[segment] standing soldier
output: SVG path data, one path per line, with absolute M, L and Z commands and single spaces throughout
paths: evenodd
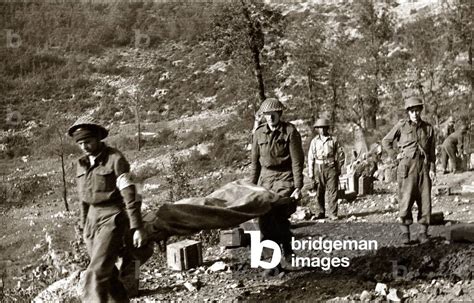
M 319 133 L 311 142 L 308 154 L 308 175 L 316 188 L 315 219 L 321 219 L 326 217 L 325 208 L 325 200 L 327 201 L 329 213 L 327 217 L 331 220 L 337 220 L 338 216 L 337 195 L 338 181 L 342 166 L 344 165 L 344 152 L 342 148 L 335 137 L 329 134 L 329 130 L 330 124 L 329 120 L 323 118 L 316 121 L 313 128 L 318 129 Z
M 136 261 L 125 247 L 133 245 L 138 248 L 144 244 L 145 237 L 140 209 L 141 201 L 136 198 L 135 185 L 131 182 L 129 174 L 130 170 L 129 164 L 123 155 L 117 150 L 107 146 L 102 140 L 107 137 L 109 131 L 89 117 L 79 119 L 69 128 L 68 133 L 77 143 L 85 155 L 77 160 L 77 172 L 76 176 L 78 192 L 82 208 L 80 221 L 84 234 L 84 239 L 90 259 L 89 265 L 86 271 L 83 302 L 129 302 L 128 295 L 123 282 L 132 280 L 132 290 L 138 291 L 138 277 L 136 273 Z M 115 263 L 119 255 L 124 257 L 120 271 L 116 268 Z
M 272 240 L 281 245 L 286 261 L 290 258 L 292 253 L 290 223 L 288 218 L 296 209 L 296 200 L 300 199 L 303 185 L 303 176 L 304 154 L 301 141 L 301 137 L 295 126 L 290 123 L 281 120 L 284 105 L 275 98 L 268 98 L 261 105 L 259 112 L 264 116 L 266 123 L 257 127 L 254 134 L 252 148 L 251 182 L 257 184 L 275 192 L 284 197 L 289 197 L 293 198 L 290 203 L 274 207 L 266 214 L 259 218 L 259 227 L 264 239 Z M 272 271 L 267 274 L 276 274 L 276 271 Z
M 449 172 L 447 168 L 448 166 L 448 159 L 451 164 L 451 171 L 456 173 L 459 169 L 457 165 L 460 158 L 464 152 L 463 141 L 464 143 L 464 137 L 467 132 L 467 125 L 462 125 L 458 130 L 451 134 L 446 138 L 442 144 L 441 149 L 441 161 L 443 170 L 443 174 L 447 174 Z
M 416 202 L 418 207 L 418 223 L 421 224 L 421 231 L 417 239 L 423 243 L 428 241 L 428 225 L 430 224 L 431 210 L 431 193 L 432 179 L 436 177 L 435 158 L 435 136 L 433 128 L 430 124 L 422 120 L 420 116 L 423 109 L 423 104 L 422 100 L 416 97 L 411 97 L 405 100 L 405 109 L 408 115 L 408 119 L 403 119 L 399 121 L 387 135 L 383 138 L 382 143 L 392 160 L 395 159 L 394 141 L 398 139 L 398 145 L 400 152 L 396 158 L 399 162 L 397 170 L 397 178 L 399 186 L 399 195 L 400 205 L 399 220 L 401 224 L 402 238 L 404 244 L 410 243 L 410 233 L 409 226 L 413 223 L 412 212 L 413 203 Z

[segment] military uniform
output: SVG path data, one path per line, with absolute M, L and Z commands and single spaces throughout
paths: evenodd
M 409 225 L 413 223 L 411 210 L 414 202 L 416 202 L 418 207 L 418 223 L 423 224 L 430 225 L 431 209 L 431 180 L 429 174 L 430 169 L 435 171 L 435 136 L 433 128 L 430 124 L 422 120 L 416 124 L 410 121 L 404 119 L 399 121 L 387 135 L 383 138 L 382 143 L 387 152 L 394 158 L 395 154 L 393 143 L 397 139 L 400 152 L 397 158 L 400 160 L 397 170 L 397 179 L 399 186 L 399 202 L 400 206 L 399 217 L 402 224 Z
M 452 161 L 451 162 L 451 166 L 453 171 L 457 171 L 458 149 L 459 145 L 459 152 L 463 152 L 463 135 L 464 129 L 459 129 L 461 130 L 456 131 L 447 137 L 442 144 L 441 149 L 441 161 L 442 167 L 444 172 L 447 172 L 448 160 Z
M 303 186 L 303 177 L 304 153 L 302 148 L 301 137 L 295 126 L 287 122 L 281 121 L 276 129 L 271 131 L 267 124 L 260 125 L 254 133 L 252 149 L 251 181 L 268 189 L 276 192 L 284 197 L 289 197 L 296 188 L 301 189 Z M 272 240 L 282 245 L 284 255 L 291 254 L 291 248 L 290 244 L 291 238 L 290 223 L 288 219 L 289 215 L 296 210 L 296 200 L 289 204 L 276 207 L 263 216 L 259 218 L 259 225 L 264 239 Z
M 135 195 L 135 188 L 129 177 L 130 165 L 122 154 L 117 150 L 99 142 L 96 156 L 87 155 L 80 157 L 77 161 L 76 179 L 79 198 L 81 203 L 81 213 L 80 224 L 83 228 L 85 242 L 90 259 L 88 267 L 85 273 L 85 278 L 83 302 L 129 302 L 130 291 L 138 292 L 138 267 L 152 255 L 152 246 L 143 246 L 139 249 L 133 248 L 132 231 L 141 228 L 143 224 L 140 210 L 141 202 Z M 69 130 L 69 134 L 79 142 L 90 136 L 95 136 L 100 140 L 106 137 L 108 132 L 102 127 L 87 120 L 85 124 L 80 118 Z M 119 269 L 115 264 L 120 256 L 122 261 Z
M 337 198 L 338 181 L 341 169 L 344 163 L 344 153 L 336 138 L 330 135 L 323 138 L 318 134 L 311 142 L 308 154 L 308 174 L 315 184 L 316 190 L 316 203 L 314 203 L 314 209 L 313 211 L 318 218 L 325 218 L 325 200 L 327 201 L 329 213 L 329 217 L 335 219 L 338 213 Z

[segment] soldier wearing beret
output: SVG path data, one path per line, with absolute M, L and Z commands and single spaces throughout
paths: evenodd
M 303 185 L 303 176 L 304 154 L 300 134 L 294 125 L 281 119 L 284 108 L 283 104 L 275 98 L 268 98 L 261 105 L 259 112 L 265 119 L 266 123 L 259 125 L 255 130 L 253 138 L 251 164 L 251 182 L 262 186 L 279 194 L 283 197 L 292 197 L 289 203 L 274 207 L 266 214 L 259 218 L 259 227 L 264 239 L 272 240 L 282 246 L 284 256 L 287 260 L 292 256 L 290 223 L 288 218 L 296 209 L 296 200 L 300 199 Z M 276 274 L 276 270 L 267 274 Z
M 145 235 L 141 213 L 141 201 L 137 199 L 135 187 L 130 178 L 130 165 L 122 154 L 117 150 L 106 145 L 102 140 L 108 136 L 108 130 L 89 117 L 79 119 L 68 129 L 68 135 L 72 137 L 83 151 L 84 155 L 77 160 L 76 180 L 81 206 L 81 213 L 80 224 L 83 229 L 83 234 L 90 260 L 85 276 L 85 284 L 83 298 L 83 302 L 129 302 L 128 292 L 138 292 L 138 277 L 136 273 L 137 262 L 144 262 L 144 259 L 138 260 L 131 254 L 131 247 L 145 247 Z M 115 264 L 119 256 L 123 258 L 120 270 Z
M 405 109 L 409 118 L 400 120 L 382 140 L 382 144 L 394 161 L 395 157 L 399 162 L 397 169 L 397 179 L 399 187 L 399 220 L 402 232 L 402 240 L 404 244 L 410 243 L 410 226 L 413 222 L 412 213 L 413 204 L 416 203 L 418 207 L 418 222 L 421 226 L 421 231 L 418 236 L 418 240 L 423 243 L 429 240 L 427 232 L 431 217 L 431 195 L 432 179 L 436 177 L 435 156 L 435 134 L 432 125 L 422 120 L 420 116 L 423 109 L 423 101 L 417 97 L 411 97 L 405 100 Z M 396 152 L 394 148 L 394 141 L 398 141 L 398 147 L 399 151 L 398 156 L 395 156 Z

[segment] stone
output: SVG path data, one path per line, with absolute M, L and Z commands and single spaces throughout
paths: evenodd
M 386 296 L 387 294 L 387 290 L 388 288 L 386 284 L 382 283 L 377 283 L 375 289 L 375 293 L 378 295 Z
M 463 295 L 463 293 L 464 293 L 462 288 L 461 285 L 455 285 L 452 289 L 452 294 L 457 297 Z
M 191 292 L 193 292 L 197 291 L 196 287 L 194 287 L 190 282 L 186 282 L 183 284 L 186 289 Z
M 211 266 L 208 268 L 208 271 L 213 272 L 223 271 L 227 268 L 227 264 L 221 261 L 217 261 L 219 262 L 216 262 Z
M 397 289 L 392 288 L 389 290 L 389 294 L 387 296 L 387 300 L 389 300 L 389 302 L 401 302 L 401 297 L 402 297 Z
M 367 302 L 372 300 L 372 295 L 369 291 L 365 290 L 361 293 L 359 300 L 363 302 Z

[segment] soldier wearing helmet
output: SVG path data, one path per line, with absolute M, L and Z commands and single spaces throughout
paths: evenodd
M 464 147 L 463 145 L 464 141 L 464 137 L 467 132 L 467 125 L 461 125 L 458 130 L 449 135 L 443 142 L 441 146 L 441 162 L 443 170 L 443 174 L 447 174 L 449 172 L 447 168 L 448 168 L 448 159 L 451 164 L 451 172 L 458 172 L 459 170 L 457 164 L 459 159 L 464 152 Z
M 138 291 L 138 278 L 135 273 L 135 265 L 137 261 L 143 263 L 147 257 L 151 256 L 152 251 L 148 252 L 148 256 L 138 261 L 131 252 L 132 245 L 145 249 L 145 236 L 141 214 L 141 200 L 136 198 L 135 186 L 129 176 L 130 166 L 126 159 L 118 150 L 109 147 L 101 141 L 108 136 L 108 130 L 88 116 L 77 120 L 68 130 L 68 135 L 72 137 L 83 151 L 84 155 L 78 159 L 77 164 L 76 178 L 79 198 L 81 203 L 81 212 L 80 225 L 83 229 L 84 239 L 90 259 L 90 263 L 86 271 L 83 299 L 86 302 L 128 302 L 128 294 L 132 295 Z M 124 258 L 120 270 L 116 268 L 115 263 L 118 256 Z
M 400 120 L 382 140 L 382 144 L 391 158 L 399 160 L 397 171 L 397 179 L 399 187 L 399 220 L 402 233 L 402 240 L 404 244 L 410 243 L 410 225 L 413 223 L 412 212 L 413 203 L 417 203 L 418 209 L 418 222 L 421 226 L 421 231 L 418 236 L 418 240 L 422 243 L 428 241 L 428 236 L 427 232 L 431 217 L 431 193 L 432 179 L 436 177 L 435 158 L 435 136 L 433 128 L 430 124 L 422 120 L 420 116 L 423 108 L 423 103 L 421 99 L 417 97 L 411 97 L 405 100 L 405 109 L 409 118 Z M 399 152 L 397 156 L 394 147 L 394 141 L 398 141 L 398 148 Z
M 341 169 L 344 163 L 344 152 L 342 148 L 335 137 L 329 134 L 330 120 L 323 118 L 316 120 L 313 126 L 319 133 L 311 142 L 308 154 L 308 175 L 313 182 L 316 192 L 316 202 L 312 203 L 314 208 L 313 210 L 316 219 L 321 219 L 326 217 L 325 200 L 327 201 L 328 209 L 328 218 L 331 220 L 337 220 L 338 216 L 337 195 L 338 181 Z
M 290 223 L 288 218 L 296 209 L 296 200 L 300 199 L 303 182 L 303 176 L 304 154 L 300 135 L 295 126 L 281 119 L 284 108 L 283 104 L 274 98 L 268 98 L 261 105 L 259 111 L 267 122 L 257 127 L 254 133 L 252 146 L 251 177 L 251 182 L 262 186 L 279 194 L 283 197 L 290 197 L 294 199 L 288 199 L 289 203 L 274 207 L 266 214 L 259 218 L 259 227 L 264 239 L 272 240 L 281 245 L 286 260 L 292 257 Z M 271 275 L 279 272 L 275 270 L 267 273 Z M 282 270 L 280 265 L 277 270 Z

